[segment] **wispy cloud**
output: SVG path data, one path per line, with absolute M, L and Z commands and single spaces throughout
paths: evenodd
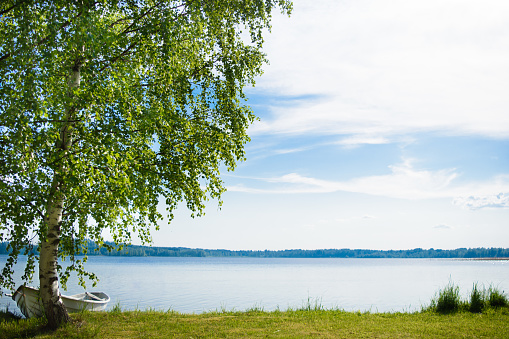
M 440 224 L 432 227 L 434 228 L 432 229 L 443 230 L 447 230 L 452 229 L 452 227 L 448 225 L 444 224 Z
M 364 0 L 335 1 L 295 0 L 292 18 L 275 17 L 272 33 L 267 36 L 267 51 L 271 64 L 257 84 L 257 90 L 267 93 L 298 96 L 314 94 L 321 95 L 320 100 L 300 100 L 291 106 L 287 103 L 270 107 L 271 115 L 253 126 L 252 133 L 335 134 L 371 135 L 374 141 L 381 141 L 390 136 L 426 131 L 437 131 L 454 135 L 473 134 L 494 137 L 509 138 L 509 97 L 506 92 L 509 87 L 509 3 L 504 0 L 484 2 L 475 0 L 384 1 Z
M 358 147 L 362 145 L 370 145 L 387 144 L 391 142 L 388 138 L 384 137 L 378 137 L 358 135 L 344 138 L 335 143 L 346 148 L 354 148 Z
M 271 152 L 275 155 L 288 154 L 292 153 L 296 153 L 306 151 L 310 149 L 312 147 L 301 147 L 297 148 L 291 148 L 281 149 L 277 149 Z
M 341 191 L 371 194 L 391 197 L 396 198 L 415 199 L 432 198 L 442 195 L 442 190 L 450 184 L 457 175 L 453 169 L 449 169 L 432 172 L 433 171 L 420 170 L 414 169 L 410 160 L 403 162 L 405 163 L 390 166 L 390 174 L 384 175 L 361 177 L 346 181 L 331 181 L 303 176 L 297 173 L 290 173 L 279 177 L 262 179 L 265 181 L 276 185 L 275 189 L 261 190 L 264 192 L 271 193 L 323 193 Z M 233 191 L 255 192 L 260 191 L 238 186 L 227 188 Z M 277 184 L 290 184 L 283 188 Z
M 501 191 L 509 191 L 509 176 L 500 176 L 481 182 L 456 183 L 459 173 L 454 169 L 445 169 L 433 171 L 415 168 L 412 159 L 407 159 L 401 163 L 389 166 L 390 173 L 383 175 L 366 176 L 344 181 L 337 181 L 325 180 L 301 175 L 297 173 L 291 173 L 277 177 L 267 178 L 250 178 L 256 187 L 241 185 L 228 186 L 228 190 L 237 192 L 279 194 L 300 194 L 313 193 L 348 192 L 359 193 L 394 198 L 415 200 L 420 199 L 448 198 L 453 199 L 454 204 L 471 209 L 477 209 L 489 207 L 509 208 L 509 193 L 494 193 Z M 255 182 L 263 183 L 263 188 Z

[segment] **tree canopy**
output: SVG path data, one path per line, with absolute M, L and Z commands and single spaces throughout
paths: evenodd
M 194 215 L 202 215 L 205 199 L 219 198 L 224 191 L 219 168 L 234 169 L 236 163 L 244 159 L 244 144 L 249 141 L 247 126 L 256 118 L 246 103 L 243 87 L 254 84 L 254 78 L 262 73 L 262 65 L 267 61 L 262 49 L 263 35 L 269 28 L 273 8 L 279 8 L 283 13 L 290 14 L 291 2 L 286 0 L 6 0 L 0 4 L 0 241 L 9 241 L 11 255 L 0 282 L 3 288 L 13 289 L 12 267 L 18 255 L 36 240 L 42 257 L 30 256 L 24 278 L 31 279 L 38 258 L 42 261 L 43 244 L 56 244 L 60 258 L 86 250 L 87 238 L 103 245 L 103 230 L 109 229 L 116 243 L 129 243 L 134 232 L 144 241 L 150 241 L 150 228 L 157 228 L 162 217 L 157 208 L 161 196 L 166 203 L 170 221 L 178 203 L 184 201 Z M 80 261 L 73 259 L 71 268 L 87 276 Z M 70 272 L 60 272 L 63 280 Z

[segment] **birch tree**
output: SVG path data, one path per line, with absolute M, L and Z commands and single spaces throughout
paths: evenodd
M 116 244 L 129 243 L 135 233 L 144 242 L 151 242 L 150 229 L 158 229 L 163 217 L 157 208 L 161 199 L 165 201 L 169 221 L 179 202 L 185 202 L 194 217 L 202 214 L 207 198 L 219 199 L 225 189 L 220 178 L 220 167 L 233 170 L 238 161 L 244 160 L 244 145 L 248 142 L 247 127 L 256 118 L 247 105 L 243 87 L 254 84 L 254 78 L 261 74 L 266 58 L 262 50 L 263 34 L 269 30 L 273 9 L 290 14 L 291 2 L 286 0 L 3 0 L 0 6 L 0 240 L 9 242 L 10 255 L 0 280 L 3 289 L 14 289 L 13 268 L 20 254 L 28 254 L 23 280 L 31 281 L 38 265 L 41 296 L 49 326 L 55 328 L 70 320 L 60 298 L 59 283 L 64 285 L 71 272 L 76 270 L 81 284 L 97 277 L 83 268 L 86 257 L 78 260 L 77 253 L 86 253 L 88 239 L 104 246 L 103 230 L 109 230 Z M 70 259 L 68 267 L 64 270 L 59 263 L 66 258 Z M 34 246 L 40 254 L 30 254 Z

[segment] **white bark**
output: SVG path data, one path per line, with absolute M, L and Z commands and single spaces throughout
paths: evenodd
M 57 268 L 58 258 L 58 247 L 60 239 L 60 227 L 62 219 L 63 205 L 63 196 L 59 189 L 60 184 L 55 177 L 52 189 L 53 196 L 48 205 L 47 212 L 47 216 L 45 221 L 46 227 L 46 239 L 41 245 L 39 265 L 40 291 L 40 295 L 44 306 L 46 317 L 50 326 L 56 328 L 61 324 L 69 320 L 66 310 L 60 297 Z
M 40 294 L 43 303 L 48 324 L 51 328 L 56 328 L 70 319 L 64 306 L 60 296 L 57 267 L 58 261 L 58 248 L 60 240 L 61 227 L 65 198 L 65 192 L 63 192 L 63 175 L 66 169 L 62 163 L 54 172 L 53 182 L 49 196 L 44 224 L 46 232 L 45 239 L 41 244 L 39 264 Z M 57 153 L 64 154 L 69 150 L 72 144 L 72 117 L 74 109 L 71 104 L 66 110 L 66 120 L 62 125 L 60 133 L 60 141 L 54 146 Z M 70 74 L 68 85 L 70 90 L 69 94 L 72 98 L 72 90 L 80 86 L 80 64 L 76 63 Z

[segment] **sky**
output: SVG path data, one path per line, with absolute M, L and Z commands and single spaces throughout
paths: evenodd
M 248 131 L 253 141 L 246 145 L 247 161 L 240 163 L 234 172 L 224 172 L 223 179 L 228 190 L 223 196 L 224 205 L 219 209 L 216 201 L 210 201 L 204 217 L 192 219 L 184 204 L 177 212 L 174 221 L 153 233 L 154 245 L 237 250 L 265 250 L 343 248 L 388 249 L 484 247 L 509 247 L 509 2 L 505 0 L 295 0 L 291 18 L 274 13 L 272 32 L 266 35 L 265 50 L 270 61 L 255 87 L 247 89 L 248 103 L 259 118 Z

